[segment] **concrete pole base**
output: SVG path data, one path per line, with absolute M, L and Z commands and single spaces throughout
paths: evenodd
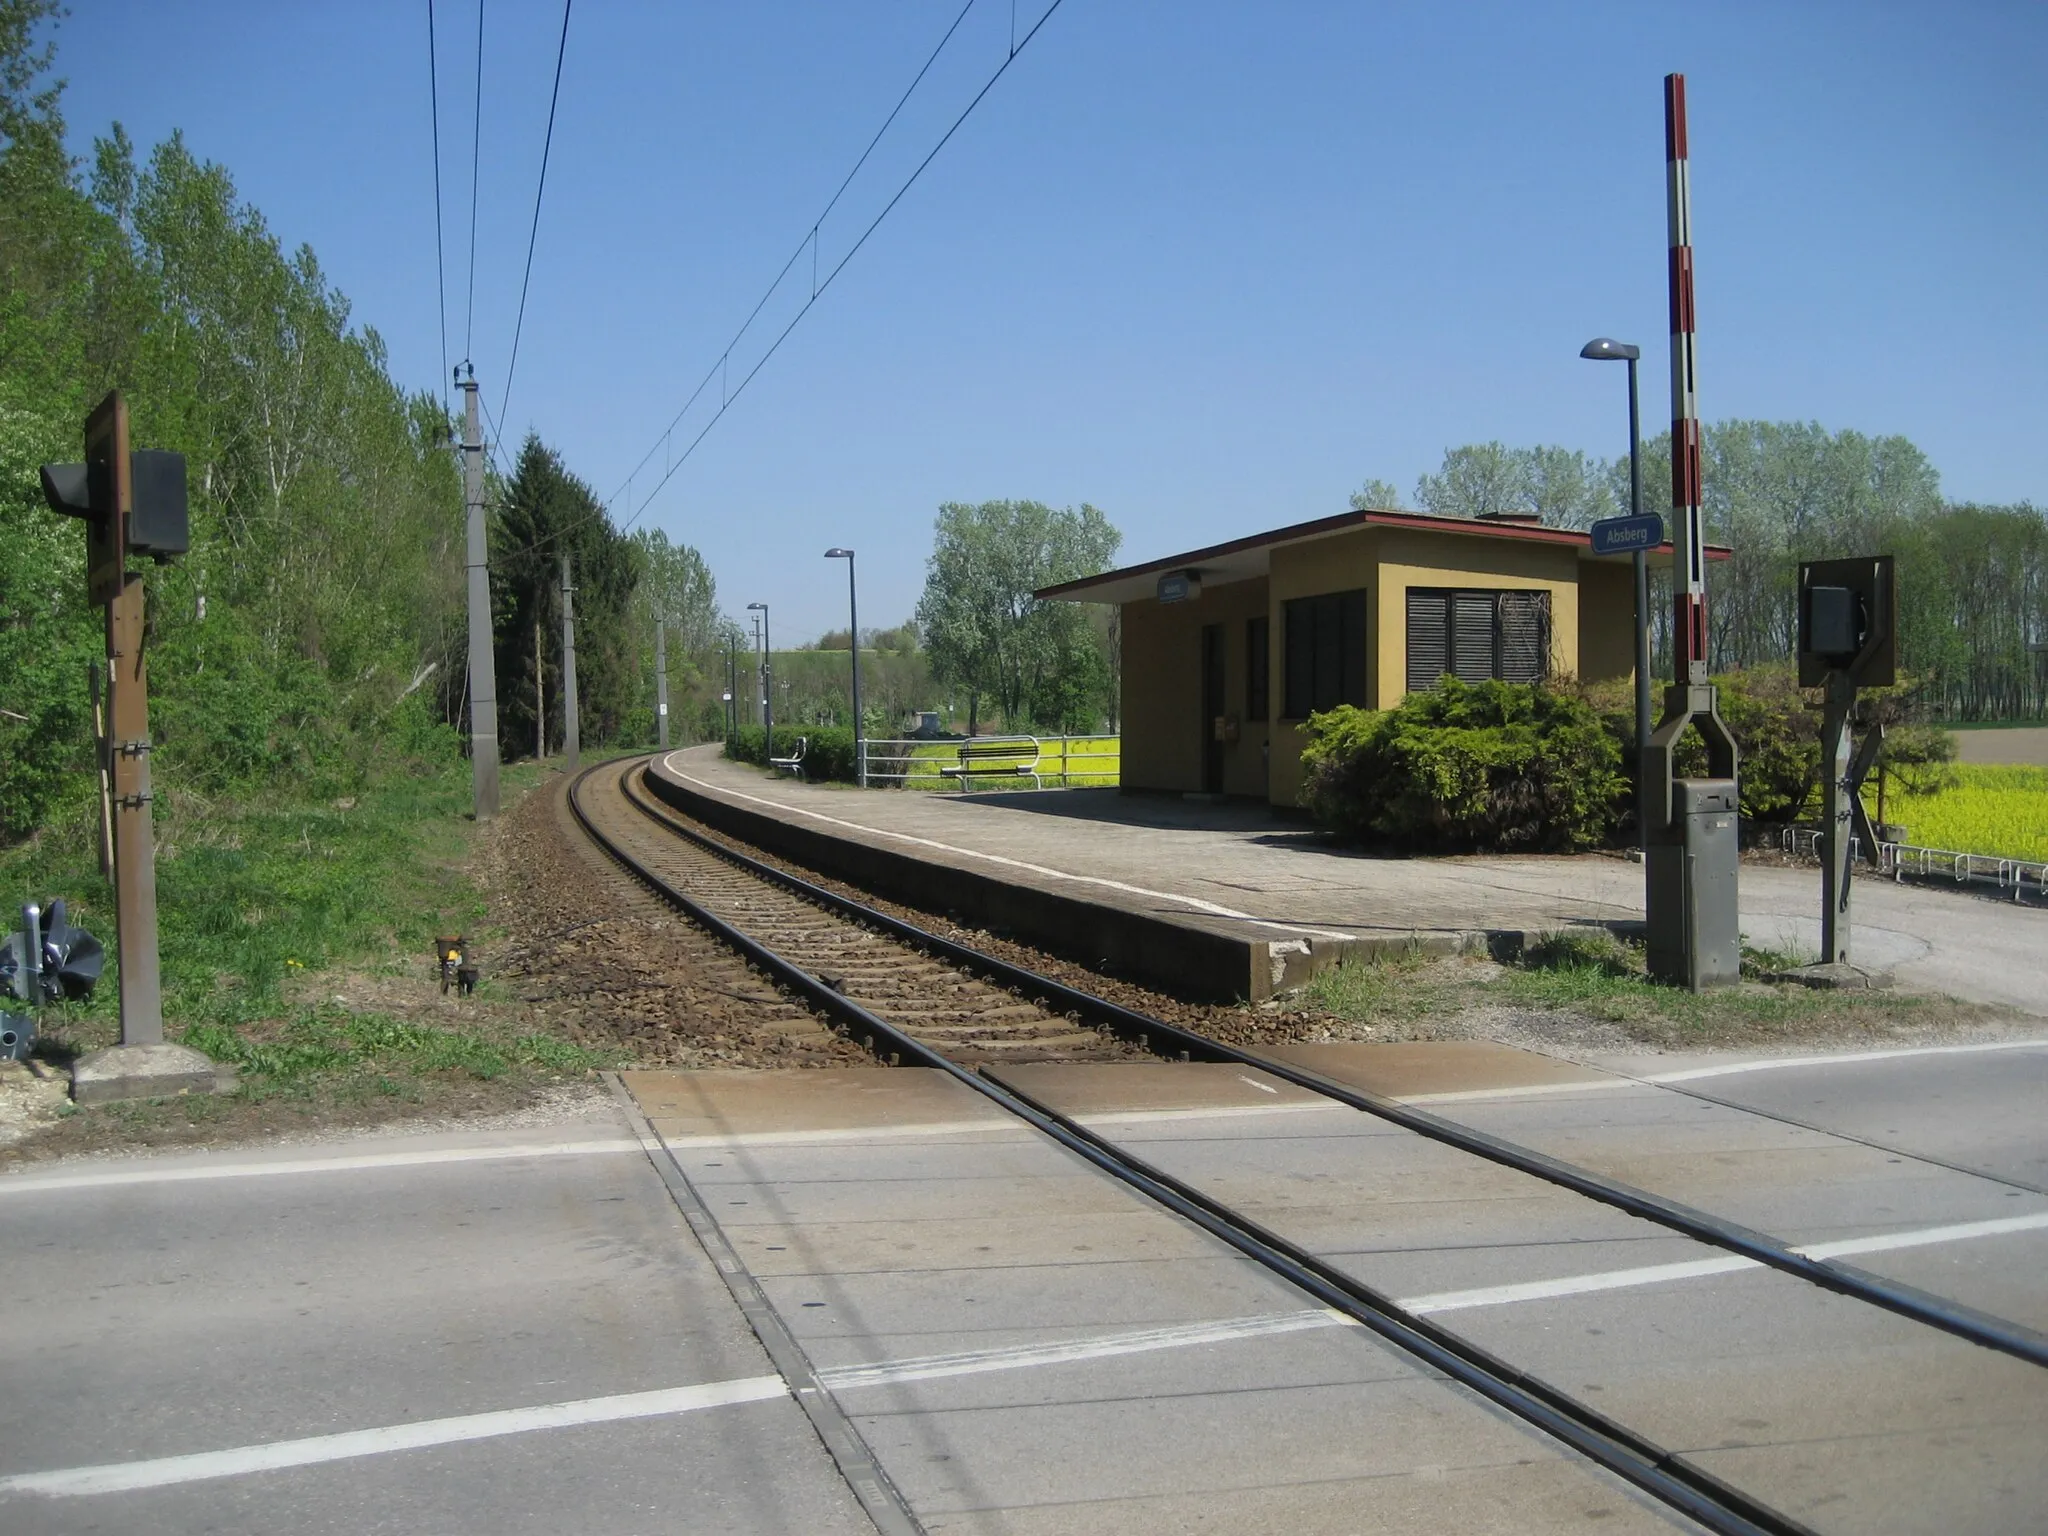
M 236 1079 L 232 1069 L 218 1066 L 197 1050 L 170 1043 L 110 1046 L 84 1055 L 72 1067 L 72 1098 L 76 1103 L 86 1104 L 231 1091 Z
M 1892 973 L 1880 970 L 1870 970 L 1845 962 L 1822 962 L 1773 974 L 1768 980 L 1794 983 L 1816 989 L 1833 990 L 1888 990 L 1895 984 Z

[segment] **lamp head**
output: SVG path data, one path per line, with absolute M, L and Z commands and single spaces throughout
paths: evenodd
M 839 547 L 834 547 L 825 552 L 824 558 L 853 558 L 855 552 L 851 549 Z
M 1619 360 L 1634 361 L 1640 358 L 1640 350 L 1638 346 L 1603 337 L 1588 342 L 1581 350 L 1580 357 L 1591 360 Z
M 756 610 L 766 612 L 769 606 L 764 602 L 750 602 L 746 607 L 751 611 Z

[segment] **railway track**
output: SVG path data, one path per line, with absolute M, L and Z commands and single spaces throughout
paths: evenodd
M 633 877 L 684 912 L 884 1062 L 941 1070 L 1137 1191 L 1199 1226 L 1307 1293 L 1712 1531 L 1735 1533 L 1807 1533 L 1812 1528 L 1429 1319 L 1046 1104 L 980 1070 L 1012 1063 L 1160 1058 L 1225 1062 L 1256 1068 L 1366 1113 L 1844 1295 L 2036 1365 L 2048 1365 L 2048 1340 L 2026 1328 L 1836 1261 L 1814 1259 L 1776 1239 L 1552 1157 L 1109 1002 L 939 936 L 736 851 L 649 796 L 636 781 L 645 760 L 590 769 L 570 787 L 570 809 L 594 841 Z

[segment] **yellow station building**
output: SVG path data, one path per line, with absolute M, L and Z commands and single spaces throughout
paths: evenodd
M 1122 617 L 1122 784 L 1128 789 L 1218 793 L 1296 804 L 1307 715 L 1342 704 L 1385 709 L 1450 674 L 1467 681 L 1632 677 L 1633 586 L 1630 555 L 1595 556 L 1586 532 L 1547 527 L 1527 518 L 1470 519 L 1359 509 L 1046 588 L 1040 599 L 1119 605 Z M 1652 566 L 1670 566 L 1669 543 L 1649 553 Z

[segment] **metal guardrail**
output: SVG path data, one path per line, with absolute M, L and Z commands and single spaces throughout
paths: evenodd
M 1069 788 L 1077 781 L 1116 780 L 1120 767 L 1120 738 L 994 736 L 971 738 L 977 753 L 1014 749 L 1021 759 L 1027 752 L 1039 762 L 1033 788 Z M 949 790 L 961 787 L 960 749 L 968 740 L 906 738 L 902 739 L 868 739 L 866 746 L 868 784 L 912 789 Z M 1022 780 L 1004 784 L 1005 789 L 1023 789 Z
M 2037 899 L 2048 900 L 2048 861 L 2027 860 L 1928 847 L 1895 841 L 1883 841 L 1878 844 L 1878 872 L 1890 874 L 1896 884 L 1909 875 L 1923 879 L 1948 878 L 1959 884 L 1991 884 L 2001 891 L 2011 889 L 2015 903 L 2024 900 L 2029 892 Z M 1781 835 L 1781 846 L 1787 854 L 1818 857 L 1819 829 L 1787 826 Z M 1861 856 L 1860 841 L 1852 836 L 1852 858 Z

